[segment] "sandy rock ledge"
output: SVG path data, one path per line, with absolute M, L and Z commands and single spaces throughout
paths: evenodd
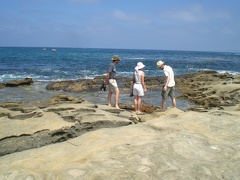
M 49 100 L 35 103 L 0 103 L 0 111 L 1 109 L 0 118 L 1 124 L 0 131 L 1 129 L 0 138 L 0 156 L 33 148 L 36 148 L 55 143 L 62 142 L 81 135 L 87 132 L 102 128 L 126 126 L 133 123 L 134 118 L 129 112 L 105 106 L 92 104 L 82 99 L 78 99 L 70 96 L 58 95 L 50 99 Z
M 47 102 L 43 102 L 23 108 L 23 105 L 9 104 L 1 105 L 1 133 L 1 139 L 3 140 L 7 138 L 33 134 L 39 132 L 47 131 L 51 135 L 44 138 L 59 142 L 41 147 L 13 153 L 0 157 L 0 179 L 145 179 L 222 179 L 237 180 L 240 176 L 240 142 L 239 138 L 240 130 L 240 113 L 238 106 L 228 107 L 224 110 L 212 109 L 205 113 L 189 111 L 190 112 L 184 112 L 176 108 L 169 108 L 165 111 L 160 111 L 156 110 L 154 113 L 137 116 L 130 111 L 124 110 L 119 110 L 102 105 L 96 105 L 80 100 L 60 96 L 51 101 L 52 105 L 45 108 Z M 71 132 L 65 129 L 76 127 L 80 128 L 76 124 L 84 125 L 91 127 L 97 126 L 96 130 L 92 131 L 85 129 L 88 133 L 84 133 L 80 136 L 61 142 L 61 138 L 55 138 L 66 133 L 64 136 L 74 136 L 75 131 L 71 130 Z M 129 119 L 134 117 L 140 119 L 145 122 L 135 124 Z M 20 114 L 24 111 L 32 116 L 31 117 L 21 116 Z M 72 99 L 67 103 L 61 103 L 62 99 Z M 6 121 L 10 121 L 6 127 L 4 125 Z M 39 143 L 46 140 L 42 139 L 38 139 Z M 1 143 L 1 148 L 3 148 L 5 143 Z M 114 125 L 119 128 L 111 128 Z M 17 144 L 17 140 L 13 143 Z

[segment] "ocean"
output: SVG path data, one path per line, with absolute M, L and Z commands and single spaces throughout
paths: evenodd
M 121 60 L 117 67 L 117 76 L 131 76 L 137 63 L 142 61 L 145 65 L 144 71 L 146 76 L 162 76 L 164 73 L 157 68 L 156 63 L 160 59 L 173 68 L 175 75 L 185 74 L 191 72 L 197 72 L 201 70 L 214 70 L 221 73 L 240 74 L 240 53 L 228 52 L 209 52 L 187 51 L 153 50 L 123 49 L 111 49 L 89 48 L 67 48 L 15 47 L 0 47 L 0 82 L 4 82 L 19 79 L 23 79 L 27 77 L 31 78 L 35 81 L 34 85 L 22 87 L 0 89 L 0 102 L 7 101 L 31 101 L 40 100 L 51 97 L 52 95 L 62 93 L 82 97 L 94 103 L 98 102 L 106 104 L 107 92 L 100 91 L 90 95 L 87 93 L 78 93 L 78 94 L 62 92 L 48 91 L 44 88 L 50 82 L 62 80 L 72 80 L 82 78 L 93 79 L 94 77 L 103 75 L 107 72 L 107 67 L 111 61 L 112 56 L 117 55 L 121 56 Z M 160 105 L 161 101 L 159 92 L 147 92 L 143 100 L 150 105 Z M 120 94 L 120 102 L 129 103 L 133 103 L 128 94 Z M 182 109 L 192 105 L 179 99 Z

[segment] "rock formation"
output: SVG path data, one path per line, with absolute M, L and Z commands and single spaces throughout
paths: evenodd
M 199 72 L 176 76 L 176 90 L 180 92 L 180 94 L 177 98 L 187 99 L 199 106 L 194 109 L 205 109 L 213 107 L 231 106 L 236 105 L 240 103 L 240 75 L 232 75 L 227 73 L 223 74 L 218 73 L 214 71 L 199 71 Z M 49 90 L 61 90 L 71 92 L 91 91 L 91 90 L 95 91 L 100 89 L 101 84 L 104 80 L 103 76 L 97 77 L 93 80 L 89 79 L 83 79 L 72 81 L 65 81 L 55 82 L 48 84 L 46 88 Z M 163 77 L 146 77 L 145 82 L 149 90 L 159 90 L 162 85 L 163 85 L 164 81 Z M 126 91 L 130 88 L 131 84 L 131 78 L 127 77 L 117 77 L 117 81 L 120 89 L 122 92 Z
M 0 83 L 0 89 L 6 87 L 14 87 L 24 85 L 30 85 L 35 82 L 31 79 L 33 78 L 26 78 L 22 80 L 14 80 L 3 83 Z

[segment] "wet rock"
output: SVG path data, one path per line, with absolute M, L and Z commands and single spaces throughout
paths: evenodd
M 4 88 L 5 87 L 4 83 L 0 83 L 0 89 Z
M 232 75 L 227 73 L 221 74 L 214 71 L 208 70 L 210 71 L 200 71 L 196 73 L 192 73 L 181 75 L 175 75 L 176 83 L 176 90 L 181 94 L 176 98 L 186 99 L 198 105 L 205 107 L 210 107 L 231 106 L 240 103 L 240 90 L 239 85 L 240 79 L 240 75 Z M 47 89 L 52 90 L 62 90 L 71 92 L 92 91 L 98 91 L 103 81 L 105 80 L 105 76 L 99 76 L 94 79 L 81 79 L 73 81 L 69 81 L 55 82 L 47 85 Z M 156 77 L 145 77 L 145 81 L 148 90 L 160 90 L 164 82 L 164 76 L 158 76 Z M 131 88 L 132 82 L 132 78 L 126 77 L 116 77 L 121 92 L 127 92 Z M 143 105 L 143 112 L 152 112 L 155 110 L 148 107 L 146 109 Z M 132 107 L 120 107 L 124 109 L 128 109 L 132 110 Z
M 176 86 L 181 93 L 178 97 L 179 98 L 187 99 L 192 102 L 198 105 L 209 108 L 214 107 L 229 106 L 233 106 L 240 103 L 240 89 L 238 85 L 239 79 L 239 75 L 231 75 L 227 73 L 223 74 L 220 74 L 214 71 L 201 71 L 197 73 L 192 73 L 191 76 L 186 79 L 182 82 L 178 82 Z
M 160 107 L 154 106 L 149 106 L 142 104 L 141 109 L 142 112 L 151 113 L 152 113 L 157 110 L 161 108 Z
M 24 85 L 30 85 L 35 82 L 31 79 L 33 78 L 26 78 L 22 80 L 15 80 L 9 81 L 5 83 L 4 83 L 6 87 L 14 87 Z

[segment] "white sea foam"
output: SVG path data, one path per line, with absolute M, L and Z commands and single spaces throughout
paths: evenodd
M 132 72 L 128 72 L 124 71 L 126 72 L 117 72 L 118 77 L 119 76 L 128 77 L 130 76 L 131 77 L 133 73 L 133 70 Z
M 137 57 L 135 58 L 124 58 L 124 60 L 144 60 L 148 58 L 141 57 Z
M 217 70 L 217 72 L 222 74 L 227 73 L 234 75 L 240 74 L 238 73 L 240 72 L 231 71 L 227 71 L 221 70 L 223 71 Z

